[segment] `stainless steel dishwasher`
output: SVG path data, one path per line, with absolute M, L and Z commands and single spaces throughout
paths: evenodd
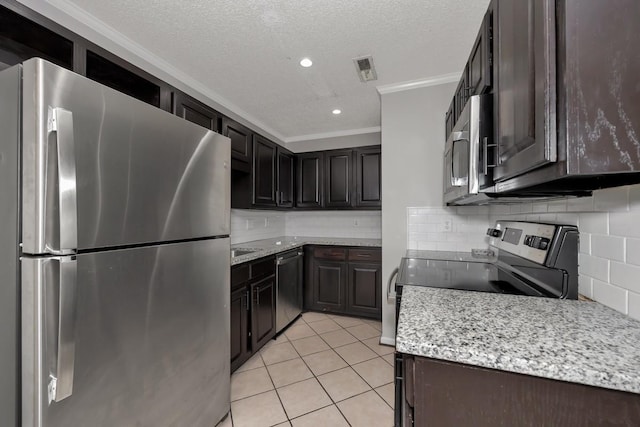
M 302 312 L 303 298 L 303 251 L 300 249 L 295 249 L 278 255 L 276 262 L 277 267 L 276 272 L 276 292 L 277 296 L 276 307 L 276 333 L 280 332 Z

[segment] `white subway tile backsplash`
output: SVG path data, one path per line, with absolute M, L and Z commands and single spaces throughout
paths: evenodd
M 640 293 L 640 267 L 628 264 L 616 262 L 611 262 L 610 269 L 610 282 L 625 289 Z
M 594 203 L 594 211 L 624 211 L 628 210 L 629 198 L 629 186 L 622 186 L 624 187 L 619 187 L 595 191 L 593 195 Z
M 598 213 L 579 213 L 579 219 L 578 224 L 580 232 L 592 233 L 599 234 L 608 234 L 608 214 Z
M 582 253 L 590 255 L 591 253 L 591 234 L 587 233 L 580 232 L 579 241 L 579 252 Z
M 576 224 L 580 232 L 579 281 L 580 292 L 615 309 L 640 319 L 640 185 L 622 187 L 595 191 L 593 196 L 528 203 L 476 207 L 468 206 L 454 208 L 446 207 L 431 207 L 411 208 L 407 210 L 409 227 L 407 235 L 407 248 L 419 248 L 457 250 L 468 251 L 473 248 L 487 247 L 488 242 L 484 234 L 487 228 L 497 220 L 521 220 Z M 436 228 L 425 228 L 433 231 L 420 233 L 411 224 L 435 224 Z M 442 226 L 447 220 L 451 220 L 451 231 L 446 231 Z
M 594 234 L 591 237 L 591 243 L 592 247 L 591 251 L 591 255 L 612 260 L 624 262 L 625 258 L 625 239 L 621 237 L 602 235 Z
M 579 274 L 585 274 L 591 277 L 605 282 L 609 282 L 609 260 L 580 253 L 578 257 L 579 267 Z
M 635 239 L 628 238 L 626 241 L 626 260 L 625 260 L 628 264 L 632 264 L 640 266 L 640 239 Z
M 609 213 L 609 234 L 619 236 L 640 238 L 640 211 L 633 211 L 631 212 L 615 212 Z
M 628 292 L 628 312 L 629 316 L 635 319 L 640 320 L 640 294 L 632 292 Z
M 611 284 L 593 279 L 593 299 L 616 310 L 626 314 L 628 313 L 627 306 L 627 291 Z
M 589 298 L 593 298 L 593 288 L 592 283 L 593 279 L 590 277 L 583 275 L 579 275 L 578 281 L 579 289 L 579 293 Z

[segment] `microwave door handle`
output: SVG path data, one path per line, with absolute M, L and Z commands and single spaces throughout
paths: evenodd
M 55 140 L 58 171 L 58 196 L 59 210 L 58 214 L 59 238 L 59 248 L 51 249 L 51 253 L 62 254 L 71 254 L 76 252 L 77 246 L 77 194 L 73 118 L 72 112 L 62 108 L 52 108 L 50 111 L 49 132 L 55 132 L 56 136 Z

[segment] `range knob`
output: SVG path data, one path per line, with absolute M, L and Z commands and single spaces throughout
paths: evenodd
M 551 241 L 547 238 L 536 236 L 527 235 L 524 240 L 524 244 L 535 249 L 543 250 L 547 250 L 550 242 Z
M 502 231 L 494 228 L 489 228 L 486 234 L 492 237 L 499 237 L 502 235 Z

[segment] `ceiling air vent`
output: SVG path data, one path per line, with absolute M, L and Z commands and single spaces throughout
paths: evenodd
M 353 59 L 360 79 L 363 82 L 377 80 L 377 75 L 374 67 L 373 60 L 372 56 L 367 56 L 359 57 Z

